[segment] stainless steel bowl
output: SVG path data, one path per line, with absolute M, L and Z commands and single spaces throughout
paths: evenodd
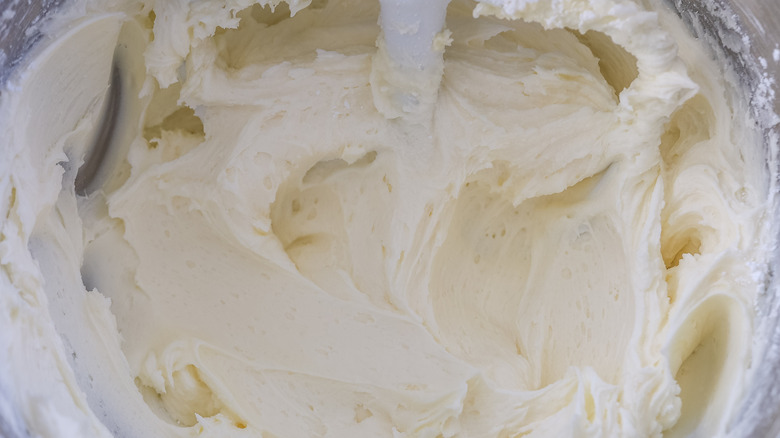
M 61 4 L 64 0 L 1 0 L 0 5 L 0 52 L 0 82 L 6 81 L 17 65 L 31 49 L 42 37 L 40 27 L 47 16 Z
M 757 126 L 763 133 L 766 162 L 773 179 L 772 186 L 777 193 L 780 183 L 780 158 L 778 152 L 780 129 L 775 114 L 780 114 L 780 97 L 773 96 L 777 85 L 771 82 L 780 76 L 780 2 L 773 0 L 666 0 L 668 4 L 688 26 L 692 33 L 707 42 L 726 70 L 732 70 L 740 79 L 742 91 L 739 95 L 751 110 Z M 758 354 L 752 366 L 754 371 L 753 378 L 743 392 L 743 400 L 731 425 L 731 435 L 757 437 L 780 436 L 780 277 L 780 251 L 776 251 L 767 281 L 765 293 L 760 296 L 757 305 L 758 318 L 753 343 Z M 0 83 L 6 82 L 46 36 L 40 30 L 48 18 L 65 0 L 0 0 Z M 26 430 L 16 427 L 20 417 L 9 400 L 2 392 L 4 382 L 0 382 L 0 437 L 29 437 Z M 774 216 L 780 225 L 780 209 L 775 205 Z
M 780 96 L 774 96 L 777 85 L 773 81 L 780 78 L 780 3 L 775 1 L 749 0 L 668 0 L 670 4 L 695 35 L 708 41 L 715 55 L 739 77 L 743 89 L 741 95 L 751 110 L 758 127 L 763 133 L 766 162 L 772 176 L 774 193 L 780 193 L 778 182 L 780 167 L 778 152 L 780 128 L 775 114 L 780 114 Z M 757 308 L 758 315 L 753 344 L 758 353 L 752 365 L 754 373 L 748 387 L 744 389 L 742 402 L 730 428 L 733 436 L 762 437 L 780 436 L 780 277 L 780 253 L 776 247 L 767 280 L 765 293 L 758 297 Z M 774 205 L 775 231 L 780 220 L 780 210 Z

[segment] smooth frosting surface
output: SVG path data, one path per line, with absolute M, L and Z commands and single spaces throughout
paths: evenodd
M 264 5 L 243 0 L 81 3 L 64 10 L 50 25 L 51 40 L 2 96 L 2 156 L 14 158 L 0 162 L 0 263 L 0 353 L 11 359 L 0 373 L 2 388 L 33 432 L 45 436 L 478 437 L 623 436 L 715 436 L 725 433 L 751 372 L 754 301 L 766 278 L 768 175 L 756 132 L 715 63 L 667 10 L 629 1 L 452 1 L 434 50 L 442 55 L 439 88 L 423 89 L 427 113 L 405 113 L 392 105 L 393 61 L 383 54 L 378 2 L 354 0 L 302 1 Z M 88 196 L 75 195 L 73 182 L 99 125 L 113 61 L 121 74 L 122 113 L 110 153 Z

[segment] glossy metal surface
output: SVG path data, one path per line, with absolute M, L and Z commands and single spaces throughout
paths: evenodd
M 767 163 L 775 176 L 780 175 L 778 164 L 778 126 L 776 120 L 766 116 L 771 109 L 780 114 L 780 100 L 772 94 L 775 87 L 767 88 L 768 78 L 780 78 L 780 0 L 666 0 L 695 34 L 715 46 L 715 52 L 727 60 L 739 76 L 746 90 L 743 97 L 750 103 L 759 127 L 764 133 Z M 752 365 L 755 373 L 751 385 L 744 389 L 743 402 L 731 423 L 734 436 L 767 437 L 780 435 L 780 277 L 780 252 L 777 253 L 765 293 L 759 297 L 758 308 L 757 339 L 770 339 L 769 348 L 763 348 L 762 342 L 754 343 L 760 353 Z M 0 0 L 0 83 L 6 81 L 29 53 L 43 37 L 40 28 L 47 18 L 64 0 Z M 14 438 L 28 436 L 25 430 L 10 426 L 18 423 L 18 414 L 3 395 L 0 381 L 0 437 Z M 780 209 L 774 213 L 780 224 Z
M 38 29 L 46 17 L 64 1 L 62 0 L 0 0 L 0 82 L 5 81 L 24 55 L 41 39 L 42 35 Z
M 763 95 L 760 89 L 761 83 L 765 76 L 780 77 L 780 2 L 768 0 L 667 0 L 695 35 L 707 37 L 706 40 L 715 46 L 719 56 L 724 56 L 735 68 L 736 72 L 751 91 L 746 97 L 752 102 Z M 780 112 L 780 99 L 774 99 L 774 112 Z
M 774 180 L 772 185 L 776 194 L 779 190 L 780 162 L 778 152 L 780 129 L 775 114 L 780 114 L 780 97 L 773 96 L 777 85 L 772 82 L 780 77 L 780 2 L 773 0 L 710 0 L 706 1 L 672 0 L 672 5 L 694 34 L 710 42 L 718 56 L 727 61 L 723 64 L 732 65 L 746 91 L 742 97 L 749 103 L 758 127 L 763 131 L 766 161 Z M 757 354 L 752 364 L 754 374 L 748 386 L 743 389 L 742 402 L 730 423 L 731 435 L 737 437 L 780 437 L 780 252 L 776 248 L 765 292 L 757 300 L 757 320 L 753 342 L 753 347 Z M 775 204 L 774 214 L 776 225 L 780 224 L 780 211 Z

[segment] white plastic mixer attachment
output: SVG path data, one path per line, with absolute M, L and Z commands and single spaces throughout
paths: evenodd
M 444 47 L 449 43 L 448 34 L 444 29 L 446 12 L 449 0 L 380 0 L 380 22 L 382 33 L 377 41 L 378 51 L 375 55 L 371 79 L 375 102 L 379 110 L 388 118 L 401 118 L 411 122 L 425 124 L 430 118 L 437 94 L 443 71 L 443 57 Z

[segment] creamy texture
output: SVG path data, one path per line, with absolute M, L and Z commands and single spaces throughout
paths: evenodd
M 8 356 L 0 381 L 32 431 L 43 436 L 486 437 L 545 436 L 715 436 L 724 434 L 750 377 L 754 304 L 766 276 L 768 173 L 749 114 L 734 100 L 714 61 L 667 11 L 647 12 L 648 4 L 608 1 L 452 2 L 434 50 L 444 54 L 439 87 L 420 91 L 425 105 L 407 113 L 392 100 L 393 62 L 382 55 L 378 2 L 335 0 L 266 5 L 236 0 L 224 2 L 82 3 L 63 11 L 49 31 L 53 41 L 3 95 L 3 133 L 2 191 L 0 353 Z M 90 196 L 77 196 L 72 185 L 99 121 L 113 55 L 122 73 L 122 123 Z

